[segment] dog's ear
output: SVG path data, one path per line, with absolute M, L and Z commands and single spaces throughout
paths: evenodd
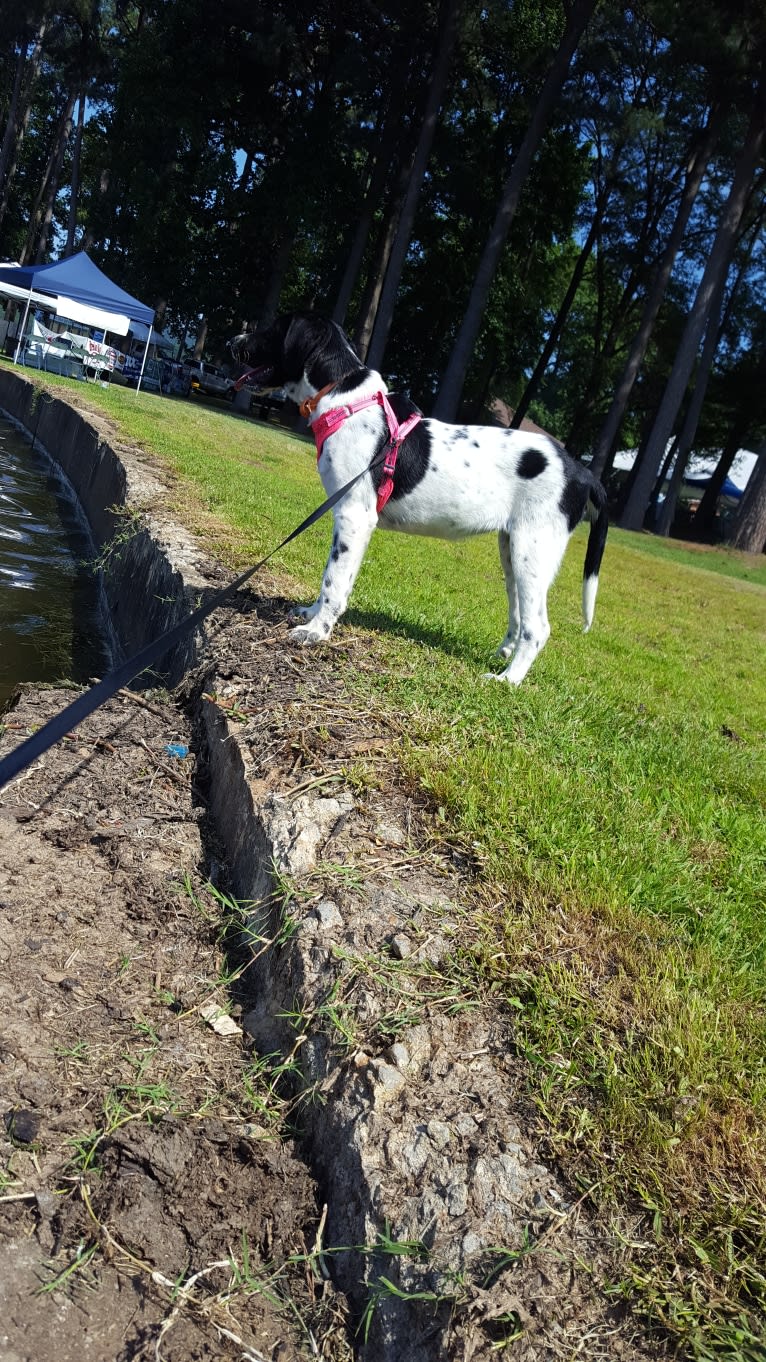
M 296 380 L 309 368 L 313 359 L 327 348 L 332 334 L 332 324 L 324 317 L 299 313 L 291 316 L 284 338 L 283 347 L 283 358 L 286 372 Z

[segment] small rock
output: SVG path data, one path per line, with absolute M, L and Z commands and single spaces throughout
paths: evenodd
M 407 837 L 402 828 L 395 824 L 385 821 L 381 821 L 376 825 L 374 830 L 377 838 L 388 843 L 393 846 L 398 847 L 406 845 Z
M 399 1042 L 395 1042 L 388 1050 L 388 1057 L 393 1065 L 405 1073 L 411 1065 L 411 1059 L 410 1054 L 406 1046 Z
M 449 1143 L 451 1139 L 451 1132 L 449 1127 L 445 1122 L 435 1119 L 430 1119 L 427 1124 L 428 1135 L 435 1146 L 440 1149 L 446 1147 Z
M 3 1119 L 7 1131 L 10 1137 L 16 1144 L 25 1145 L 31 1145 L 35 1143 L 38 1137 L 41 1121 L 40 1114 L 27 1109 L 16 1108 L 6 1112 Z
M 399 1095 L 406 1085 L 405 1075 L 397 1068 L 380 1060 L 374 1060 L 371 1065 L 371 1072 L 374 1088 L 374 1100 L 376 1105 L 395 1099 Z
M 322 928 L 327 931 L 331 931 L 342 927 L 343 923 L 343 918 L 336 904 L 330 900 L 324 899 L 315 907 L 314 914 Z
M 35 1198 L 39 1212 L 43 1219 L 48 1220 L 52 1219 L 59 1208 L 60 1200 L 51 1191 L 44 1189 L 40 1189 L 35 1192 Z
M 238 1036 L 242 1035 L 242 1028 L 231 1016 L 226 1013 L 214 1002 L 209 1002 L 199 1007 L 199 1012 L 204 1021 L 210 1026 L 215 1033 L 223 1037 Z
M 432 1051 L 430 1034 L 425 1024 L 421 1023 L 403 1029 L 402 1040 L 406 1045 L 410 1053 L 412 1066 L 419 1069 L 430 1060 Z
M 476 1122 L 470 1114 L 466 1113 L 462 1113 L 455 1118 L 454 1125 L 459 1134 L 468 1139 L 476 1136 L 478 1132 L 478 1127 Z
M 418 959 L 425 961 L 435 966 L 440 965 L 450 951 L 450 946 L 445 937 L 438 933 L 430 936 L 418 950 Z
M 412 954 L 413 947 L 409 938 L 402 933 L 394 936 L 391 941 L 391 950 L 393 957 L 401 961 Z
M 413 1179 L 419 1177 L 425 1167 L 432 1152 L 432 1146 L 428 1138 L 423 1132 L 418 1132 L 412 1140 L 402 1143 L 397 1140 L 390 1140 L 388 1146 L 389 1160 L 393 1167 L 402 1167 Z
M 468 1199 L 468 1191 L 465 1181 L 453 1182 L 447 1189 L 447 1205 L 448 1211 L 451 1216 L 456 1216 L 463 1215 L 467 1209 Z

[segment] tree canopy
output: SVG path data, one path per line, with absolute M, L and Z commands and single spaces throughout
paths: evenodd
M 84 249 L 124 287 L 157 308 L 159 324 L 195 337 L 215 360 L 234 331 L 292 306 L 315 307 L 339 319 L 391 381 L 440 414 L 485 420 L 492 399 L 518 407 L 608 475 L 615 448 L 639 445 L 637 472 L 623 496 L 625 524 L 642 524 L 671 438 L 678 435 L 698 381 L 693 440 L 725 452 L 733 439 L 756 446 L 766 434 L 766 414 L 745 376 L 763 368 L 764 172 L 766 14 L 757 0 L 646 1 L 628 10 L 610 0 L 489 0 L 479 8 L 449 0 L 317 4 L 223 0 L 213 8 L 196 0 L 23 0 L 0 15 L 0 256 L 29 263 Z

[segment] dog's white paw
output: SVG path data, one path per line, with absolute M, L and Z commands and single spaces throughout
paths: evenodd
M 481 679 L 484 680 L 505 683 L 512 687 L 520 685 L 520 681 L 513 680 L 509 675 L 508 670 L 497 673 L 491 672 L 483 673 Z
M 324 632 L 311 625 L 303 625 L 291 629 L 289 633 L 289 638 L 294 642 L 304 646 L 313 646 L 323 643 L 329 635 L 329 630 Z

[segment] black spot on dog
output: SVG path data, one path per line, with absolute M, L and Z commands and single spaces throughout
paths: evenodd
M 569 532 L 573 531 L 583 517 L 589 494 L 589 484 L 585 470 L 580 471 L 575 464 L 573 471 L 567 470 L 568 474 L 560 497 L 559 508 L 566 519 Z
M 464 459 L 464 466 L 467 470 L 471 467 L 470 460 L 466 459 L 465 461 Z
M 338 551 L 340 555 L 347 553 L 349 550 L 349 546 L 342 541 L 338 544 Z
M 527 479 L 532 479 L 540 475 L 548 467 L 548 461 L 542 452 L 533 448 L 528 448 L 520 457 L 517 468 L 517 472 L 520 477 Z
M 480 445 L 478 440 L 474 439 L 473 441 L 472 439 L 472 447 L 479 449 Z

